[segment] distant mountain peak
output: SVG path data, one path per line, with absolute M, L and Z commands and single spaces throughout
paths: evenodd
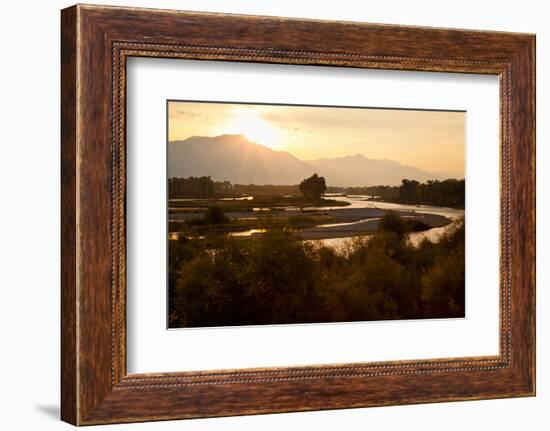
M 216 136 L 193 136 L 183 140 L 171 141 L 168 150 L 168 177 L 211 176 L 214 180 L 245 184 L 296 184 L 315 173 L 325 177 L 328 186 L 352 186 L 395 185 L 400 184 L 403 178 L 414 179 L 422 182 L 431 179 L 440 179 L 439 175 L 432 174 L 411 166 L 407 166 L 388 159 L 370 159 L 359 153 L 340 157 L 304 161 L 285 151 L 278 151 L 249 139 L 243 134 L 224 134 Z
M 214 142 L 217 141 L 241 141 L 252 142 L 243 134 L 220 134 L 222 135 L 210 136 L 192 136 L 182 141 L 184 142 L 186 141 L 201 140 L 205 140 Z
M 238 139 L 248 141 L 252 142 L 242 133 L 237 133 L 233 134 L 225 133 L 227 134 L 222 134 L 217 136 L 211 137 L 214 139 Z
M 198 140 L 209 141 L 226 141 L 230 140 L 234 141 L 236 140 L 252 142 L 243 134 L 238 133 L 232 134 L 227 133 L 214 136 L 194 135 L 182 140 L 181 139 L 172 141 L 170 142 L 189 142 Z

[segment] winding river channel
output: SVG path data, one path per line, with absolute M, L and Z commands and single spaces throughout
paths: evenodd
M 359 195 L 325 194 L 325 198 L 348 203 L 348 205 L 344 206 L 307 207 L 303 208 L 288 206 L 275 209 L 261 208 L 246 212 L 230 212 L 226 214 L 231 218 L 236 219 L 254 218 L 277 214 L 294 215 L 323 214 L 332 216 L 337 222 L 318 225 L 304 229 L 298 233 L 304 240 L 310 242 L 319 241 L 325 245 L 335 249 L 342 248 L 353 236 L 368 234 L 377 230 L 379 221 L 383 214 L 388 210 L 397 211 L 402 218 L 417 218 L 434 227 L 426 231 L 410 233 L 410 238 L 413 244 L 418 244 L 425 238 L 435 241 L 449 228 L 449 220 L 453 220 L 464 215 L 464 210 L 452 208 L 423 205 L 411 205 L 376 201 L 370 200 L 371 196 Z M 228 233 L 236 237 L 251 237 L 264 234 L 265 230 L 257 228 Z M 198 213 L 170 215 L 170 219 L 187 219 L 201 217 Z M 226 200 L 252 200 L 251 195 L 238 198 L 229 198 Z M 174 239 L 178 237 L 178 233 L 172 233 L 170 238 Z
M 347 207 L 336 206 L 332 206 L 317 208 L 319 210 L 336 211 L 358 209 L 381 210 L 383 211 L 392 210 L 402 213 L 411 214 L 409 213 L 428 214 L 445 217 L 451 220 L 464 216 L 464 210 L 452 208 L 423 205 L 412 205 L 384 202 L 369 200 L 370 196 L 362 195 L 348 195 L 326 194 L 326 198 L 349 203 Z M 410 233 L 410 238 L 413 244 L 418 244 L 425 238 L 435 241 L 448 229 L 449 225 L 441 227 L 435 227 L 426 231 Z M 335 248 L 340 248 L 350 241 L 350 237 L 337 237 L 335 238 L 325 238 L 317 240 L 307 240 L 310 241 L 320 241 L 325 245 Z M 351 226 L 361 223 L 373 223 L 378 221 L 380 217 L 374 217 L 363 220 L 355 221 L 338 224 Z

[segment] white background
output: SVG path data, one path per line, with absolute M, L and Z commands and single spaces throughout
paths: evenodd
M 128 64 L 127 173 L 128 177 L 127 224 L 128 372 L 133 373 L 340 363 L 473 356 L 498 355 L 499 314 L 499 225 L 494 221 L 499 219 L 499 81 L 497 76 L 396 71 L 365 70 L 345 68 L 233 63 L 142 58 L 130 60 Z M 216 100 L 279 103 L 325 104 L 344 106 L 369 106 L 426 109 L 454 109 L 467 111 L 466 150 L 466 318 L 300 325 L 282 325 L 166 330 L 166 99 Z
M 0 19 L 2 38 L 2 61 L 0 85 L 1 121 L 0 133 L 3 152 L 0 161 L 0 180 L 3 204 L 0 213 L 0 285 L 4 294 L 0 306 L 2 338 L 0 397 L 2 408 L 0 426 L 10 430 L 29 429 L 58 430 L 71 428 L 57 420 L 59 405 L 59 60 L 59 9 L 71 3 L 63 1 L 4 2 Z M 549 194 L 545 189 L 550 183 L 550 172 L 541 168 L 550 164 L 550 154 L 547 144 L 550 128 L 544 119 L 550 117 L 549 64 L 550 40 L 549 15 L 542 1 L 492 1 L 484 2 L 465 0 L 459 2 L 413 1 L 363 2 L 345 0 L 326 2 L 270 0 L 245 1 L 227 0 L 168 1 L 138 0 L 112 2 L 105 0 L 101 3 L 126 5 L 331 19 L 359 20 L 372 22 L 531 32 L 537 32 L 538 198 L 538 267 L 537 272 L 538 396 L 533 398 L 317 412 L 99 427 L 95 429 L 176 430 L 347 429 L 465 430 L 487 428 L 502 430 L 547 429 L 550 422 L 549 322 L 548 269 L 542 264 L 549 259 L 550 230 L 543 220 L 550 217 Z

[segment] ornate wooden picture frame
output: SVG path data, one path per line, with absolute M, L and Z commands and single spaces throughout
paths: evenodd
M 61 45 L 62 195 L 62 350 L 61 415 L 64 421 L 77 425 L 329 409 L 525 396 L 535 395 L 535 35 L 340 22 L 78 5 L 62 11 Z M 500 355 L 494 356 L 237 370 L 143 374 L 126 373 L 125 190 L 126 59 L 133 56 L 301 65 L 324 65 L 359 68 L 492 74 L 500 78 L 501 217 L 500 225 Z

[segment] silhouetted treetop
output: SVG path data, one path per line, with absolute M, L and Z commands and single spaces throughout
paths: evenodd
M 325 192 L 327 188 L 325 178 L 320 176 L 316 173 L 308 178 L 303 180 L 300 184 L 299 188 L 304 197 L 313 201 L 319 200 Z

